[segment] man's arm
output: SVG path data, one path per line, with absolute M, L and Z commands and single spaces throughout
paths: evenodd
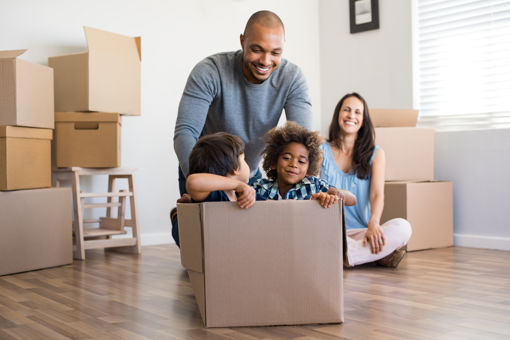
M 179 106 L 173 139 L 174 143 L 174 149 L 178 158 L 181 169 L 186 177 L 189 171 L 189 156 L 193 147 L 200 136 L 206 120 L 209 108 L 217 92 L 216 87 L 217 71 L 213 65 L 206 59 L 195 66 L 188 78 Z
M 311 130 L 313 129 L 313 118 L 311 100 L 309 94 L 308 86 L 304 75 L 300 69 L 296 67 L 297 69 L 293 82 L 284 106 L 287 120 L 293 121 Z

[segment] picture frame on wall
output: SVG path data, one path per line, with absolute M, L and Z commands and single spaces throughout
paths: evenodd
M 378 0 L 349 0 L 350 20 L 350 33 L 357 33 L 366 31 L 370 30 L 379 29 L 379 21 Z

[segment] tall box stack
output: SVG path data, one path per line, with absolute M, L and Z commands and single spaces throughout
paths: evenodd
M 70 205 L 71 193 L 70 189 L 51 188 L 51 143 L 54 125 L 53 69 L 17 58 L 27 50 L 12 50 L 0 52 L 0 275 L 9 274 L 67 264 L 72 262 L 71 242 L 71 216 Z
M 407 247 L 409 251 L 449 246 L 453 245 L 453 200 L 452 183 L 445 181 L 435 181 L 434 176 L 434 130 L 430 128 L 422 128 L 416 127 L 418 111 L 414 110 L 380 109 L 370 109 L 370 115 L 375 127 L 376 139 L 375 143 L 385 151 L 386 157 L 385 190 L 385 203 L 381 223 L 399 217 L 407 219 L 411 225 L 413 233 Z
M 121 166 L 120 151 L 120 139 L 121 115 L 138 116 L 141 111 L 141 37 L 129 37 L 88 27 L 84 27 L 88 48 L 87 52 L 50 57 L 47 64 L 54 69 L 55 81 L 55 110 L 56 130 L 55 145 L 56 167 L 81 167 L 104 168 Z

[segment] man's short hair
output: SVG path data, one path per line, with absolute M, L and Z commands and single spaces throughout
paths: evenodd
M 255 13 L 250 17 L 245 27 L 244 31 L 243 36 L 247 36 L 247 34 L 251 28 L 255 23 L 270 28 L 275 28 L 281 26 L 285 33 L 285 29 L 283 23 L 279 16 L 272 12 L 267 10 L 263 10 Z
M 245 148 L 245 144 L 238 136 L 224 132 L 215 133 L 203 136 L 197 141 L 191 152 L 189 159 L 189 174 L 200 173 L 209 173 L 224 176 L 231 174 L 240 168 L 239 160 L 239 156 L 244 153 Z

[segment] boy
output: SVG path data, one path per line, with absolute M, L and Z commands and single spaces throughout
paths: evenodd
M 260 179 L 253 184 L 258 198 L 275 200 L 282 199 L 298 199 L 302 200 L 317 199 L 323 207 L 328 208 L 340 198 L 344 199 L 345 205 L 349 206 L 356 204 L 356 198 L 349 191 L 339 190 L 330 186 L 324 181 L 314 176 L 319 173 L 322 157 L 320 147 L 322 140 L 318 132 L 313 132 L 289 120 L 284 127 L 271 129 L 265 136 L 266 146 L 263 152 L 264 159 L 262 168 L 266 171 L 268 179 Z
M 245 143 L 238 137 L 225 132 L 219 132 L 204 136 L 199 139 L 193 148 L 189 160 L 189 173 L 186 183 L 186 188 L 192 202 L 217 201 L 237 201 L 240 208 L 249 208 L 255 203 L 255 190 L 248 185 L 250 170 L 244 158 Z M 172 235 L 177 245 L 180 246 L 178 230 L 177 214 L 176 207 L 171 211 Z

